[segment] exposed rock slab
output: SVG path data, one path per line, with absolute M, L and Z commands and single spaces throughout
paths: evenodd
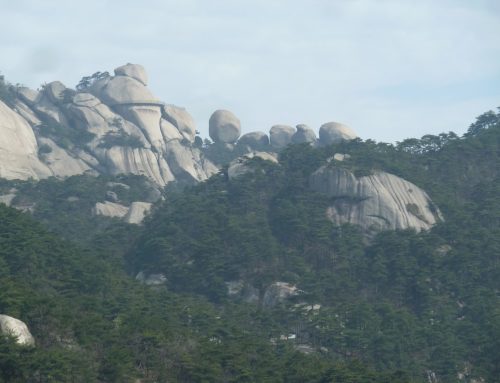
M 40 157 L 55 176 L 62 177 L 67 177 L 87 172 L 93 170 L 82 160 L 70 155 L 67 151 L 60 147 L 49 138 L 39 137 L 38 140 L 40 149 L 44 147 L 50 148 L 50 152 L 40 154 Z
M 128 63 L 124 65 L 119 67 L 114 70 L 115 75 L 120 76 L 125 76 L 130 77 L 140 82 L 145 86 L 146 86 L 148 82 L 148 78 L 145 69 L 142 65 Z
M 228 167 L 228 174 L 229 180 L 241 176 L 254 170 L 248 165 L 248 161 L 253 158 L 259 158 L 263 160 L 268 161 L 275 163 L 279 163 L 278 162 L 276 155 L 277 154 L 265 152 L 251 152 L 232 161 L 231 162 Z
M 125 217 L 129 210 L 130 209 L 126 206 L 120 204 L 108 201 L 103 202 L 97 202 L 94 207 L 92 212 L 94 215 L 98 215 L 110 217 L 114 217 L 121 218 Z
M 34 133 L 27 121 L 13 111 L 0 101 L 0 177 L 8 179 L 21 179 L 25 180 L 30 178 L 37 179 L 49 177 L 52 174 L 48 167 L 41 162 L 37 157 L 38 147 Z
M 337 224 L 349 223 L 359 225 L 366 234 L 370 235 L 382 230 L 395 230 L 412 228 L 418 231 L 428 229 L 442 219 L 441 213 L 424 191 L 415 185 L 401 178 L 385 172 L 377 172 L 371 175 L 357 178 L 349 171 L 342 168 L 327 165 L 320 168 L 310 176 L 310 187 L 314 190 L 325 194 L 334 199 L 333 205 L 327 209 L 327 215 L 331 221 Z
M 289 298 L 290 298 L 299 294 L 299 291 L 297 287 L 289 283 L 283 282 L 275 282 L 266 289 L 263 297 L 262 304 L 263 306 L 268 308 L 273 307 Z
M 135 224 L 141 224 L 147 214 L 150 212 L 152 205 L 151 203 L 139 201 L 136 201 L 131 204 L 127 213 L 124 218 L 126 223 Z
M 196 125 L 193 118 L 185 109 L 174 105 L 163 105 L 163 117 L 168 121 L 174 126 L 175 126 L 182 136 L 190 142 L 194 142 L 195 137 L 196 133 Z
M 21 345 L 32 346 L 36 343 L 26 324 L 22 321 L 13 317 L 6 315 L 0 315 L 0 329 L 3 335 L 9 335 L 13 336 L 17 338 L 17 343 Z

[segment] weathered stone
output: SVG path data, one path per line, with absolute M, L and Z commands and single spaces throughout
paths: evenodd
M 62 82 L 58 81 L 54 81 L 52 82 L 47 84 L 44 88 L 44 92 L 52 103 L 57 104 L 63 101 L 64 99 L 64 92 L 67 88 L 66 87 Z
M 209 134 L 212 140 L 216 142 L 233 143 L 237 141 L 241 133 L 241 126 L 240 121 L 232 112 L 225 110 L 216 110 L 211 116 L 209 120 Z
M 349 127 L 340 123 L 334 122 L 330 122 L 322 125 L 319 130 L 319 140 L 322 145 L 327 145 L 339 143 L 345 140 L 351 140 L 357 137 L 356 133 Z
M 37 158 L 38 150 L 38 145 L 33 131 L 28 123 L 19 115 L 13 111 L 0 101 L 0 177 L 8 179 L 21 179 L 25 180 L 30 178 L 37 179 L 49 177 L 53 173 Z
M 292 143 L 296 144 L 307 143 L 312 143 L 316 142 L 316 134 L 311 128 L 304 124 L 300 124 L 296 126 L 296 133 L 293 135 L 291 139 Z
M 116 192 L 110 190 L 106 192 L 106 200 L 113 202 L 119 202 L 119 200 L 118 196 Z
M 0 329 L 2 334 L 16 337 L 16 340 L 18 344 L 26 346 L 35 346 L 35 341 L 26 324 L 20 320 L 10 316 L 6 315 L 0 315 Z
M 142 65 L 136 64 L 132 64 L 128 63 L 115 69 L 114 72 L 116 76 L 125 76 L 130 77 L 140 82 L 145 86 L 146 86 L 148 82 L 148 78 L 145 69 Z
M 203 158 L 199 150 L 195 148 L 190 148 L 183 145 L 176 139 L 166 143 L 166 158 L 169 165 L 176 178 L 186 181 L 193 182 L 206 179 L 211 175 L 216 172 L 216 167 L 209 161 Z
M 262 303 L 264 307 L 273 307 L 291 297 L 298 295 L 299 291 L 296 286 L 285 282 L 275 282 L 266 289 L 264 294 Z
M 136 275 L 136 280 L 137 280 L 142 283 L 149 286 L 159 286 L 164 285 L 167 281 L 167 279 L 165 275 L 160 273 L 150 274 L 146 274 L 145 272 L 141 271 Z
M 157 184 L 163 186 L 175 179 L 165 158 L 145 148 L 135 148 L 114 146 L 108 149 L 96 149 L 95 153 L 100 162 L 106 169 L 107 173 L 115 175 L 122 174 L 134 174 L 143 175 L 149 178 Z
M 269 138 L 267 134 L 263 132 L 251 132 L 243 135 L 238 141 L 238 145 L 246 145 L 253 149 L 264 149 L 269 146 Z
M 228 176 L 230 180 L 250 172 L 254 170 L 248 165 L 248 161 L 253 158 L 259 158 L 263 160 L 268 161 L 275 163 L 279 163 L 274 153 L 262 152 L 252 152 L 231 161 L 228 167 Z
M 184 138 L 190 142 L 194 142 L 195 137 L 196 133 L 196 125 L 191 115 L 184 108 L 178 107 L 174 105 L 163 105 L 163 117 L 177 128 Z
M 129 208 L 123 205 L 108 201 L 103 202 L 97 202 L 94 207 L 92 211 L 93 215 L 100 215 L 110 217 L 114 217 L 121 218 L 125 217 L 128 212 Z
M 41 124 L 42 123 L 41 121 L 31 109 L 24 103 L 18 100 L 17 99 L 14 103 L 14 111 L 20 115 L 22 117 L 32 126 L 37 126 Z
M 127 213 L 124 218 L 125 218 L 125 222 L 132 224 L 141 224 L 144 219 L 151 209 L 152 205 L 151 203 L 144 202 L 140 201 L 136 201 L 131 204 Z
M 284 125 L 274 125 L 270 130 L 270 142 L 271 146 L 277 149 L 284 148 L 292 142 L 292 136 L 296 133 L 296 129 L 290 126 Z
M 111 106 L 123 104 L 142 104 L 163 105 L 149 90 L 144 84 L 133 78 L 124 76 L 117 76 L 112 78 L 100 89 L 100 93 L 95 95 L 106 104 Z M 96 92 L 93 89 L 92 92 Z
M 31 89 L 27 87 L 20 87 L 18 88 L 17 89 L 17 93 L 21 100 L 29 106 L 33 106 L 36 102 L 39 96 L 39 92 Z
M 428 229 L 443 218 L 441 214 L 424 191 L 413 184 L 399 177 L 383 172 L 377 172 L 371 175 L 357 178 L 348 170 L 328 165 L 321 167 L 310 176 L 310 185 L 313 190 L 324 193 L 333 199 L 333 205 L 327 209 L 327 215 L 331 221 L 337 224 L 349 223 L 359 225 L 368 236 L 382 230 L 395 230 L 412 228 L 418 231 Z
M 78 106 L 87 107 L 94 107 L 102 103 L 101 102 L 97 97 L 96 97 L 90 93 L 77 93 L 73 98 L 72 103 Z
M 168 142 L 172 140 L 181 140 L 184 138 L 178 129 L 170 122 L 164 119 L 161 119 L 160 123 L 160 127 L 163 138 L 165 142 Z
M 57 145 L 55 142 L 48 138 L 40 137 L 38 139 L 40 149 L 48 148 L 51 150 L 43 153 L 39 153 L 39 157 L 47 166 L 53 174 L 59 177 L 67 177 L 85 173 L 91 171 L 91 168 L 82 160 L 71 155 L 65 150 Z
M 8 193 L 10 194 L 0 195 L 0 203 L 2 203 L 6 205 L 7 206 L 11 206 L 12 202 L 16 196 L 16 194 L 12 193 Z

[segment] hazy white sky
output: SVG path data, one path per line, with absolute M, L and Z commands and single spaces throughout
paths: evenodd
M 389 142 L 452 130 L 461 134 L 479 113 L 500 106 L 500 0 L 165 0 L 93 0 L 79 1 L 57 0 L 0 0 L 0 70 L 9 81 L 37 88 L 41 83 L 60 80 L 73 88 L 81 77 L 99 71 L 110 71 L 127 62 L 143 64 L 148 71 L 151 89 L 163 101 L 183 106 L 195 117 L 203 136 L 207 136 L 209 115 L 217 108 L 230 109 L 241 119 L 243 131 L 268 130 L 272 125 L 305 123 L 317 130 L 323 122 L 338 121 L 350 125 L 361 137 Z

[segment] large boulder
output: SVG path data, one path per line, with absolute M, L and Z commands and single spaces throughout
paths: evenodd
M 357 178 L 354 174 L 347 170 L 330 164 L 321 167 L 310 176 L 310 186 L 312 190 L 323 193 L 332 199 L 332 204 L 327 210 L 327 215 L 331 221 L 339 225 L 346 223 L 359 225 L 368 237 L 382 230 L 399 230 L 412 228 L 418 231 L 427 230 L 442 219 L 441 213 L 424 191 L 415 185 L 397 176 L 383 172 L 377 172 L 373 174 Z
M 329 122 L 324 124 L 320 127 L 319 134 L 319 140 L 321 145 L 327 145 L 339 143 L 345 140 L 351 140 L 357 137 L 356 133 L 350 128 L 347 126 L 337 122 Z
M 40 161 L 37 156 L 39 148 L 33 131 L 28 122 L 0 101 L 0 177 L 8 179 L 19 179 L 26 180 L 30 178 L 37 179 L 49 177 L 52 173 L 45 164 Z
M 151 209 L 152 203 L 145 202 L 141 201 L 136 201 L 131 204 L 127 213 L 124 218 L 126 223 L 135 224 L 141 224 L 144 219 Z
M 39 153 L 39 158 L 48 166 L 52 173 L 60 177 L 67 177 L 80 174 L 87 172 L 92 172 L 91 167 L 81 159 L 71 155 L 65 150 L 57 145 L 55 142 L 48 138 L 43 137 L 39 137 L 38 140 L 40 146 Z
M 241 126 L 240 121 L 232 112 L 225 110 L 216 110 L 211 116 L 209 120 L 209 134 L 211 138 L 214 142 L 235 143 L 238 139 L 241 133 Z
M 27 87 L 20 87 L 18 88 L 17 89 L 17 94 L 21 100 L 29 106 L 33 106 L 37 100 L 39 96 L 39 92 L 31 89 Z
M 96 92 L 92 87 L 91 91 L 106 104 L 110 106 L 124 104 L 149 104 L 160 105 L 162 104 L 149 90 L 143 83 L 131 77 L 123 76 L 116 76 L 106 81 L 102 88 L 98 88 L 99 94 L 94 93 Z
M 307 143 L 312 143 L 316 142 L 316 135 L 313 129 L 312 129 L 308 126 L 304 124 L 300 124 L 296 126 L 296 132 L 292 137 L 291 139 L 292 143 L 296 144 Z
M 132 64 L 128 63 L 115 69 L 114 72 L 116 76 L 125 76 L 130 77 L 140 82 L 145 86 L 147 86 L 148 80 L 147 74 L 144 67 L 138 64 Z
M 290 126 L 284 125 L 273 125 L 270 130 L 270 143 L 273 148 L 280 149 L 285 147 L 292 142 L 292 136 L 296 133 L 296 129 Z
M 196 133 L 196 125 L 191 115 L 184 108 L 178 107 L 174 105 L 163 105 L 163 117 L 178 129 L 182 136 L 190 142 L 194 142 L 195 137 Z
M 114 202 L 106 201 L 104 202 L 97 202 L 92 210 L 92 215 L 98 215 L 110 217 L 123 218 L 127 215 L 129 209 L 128 207 Z
M 36 343 L 26 324 L 20 320 L 10 316 L 6 315 L 0 315 L 0 330 L 3 335 L 8 335 L 16 337 L 17 344 L 28 346 L 32 346 Z
M 58 81 L 54 81 L 44 86 L 44 92 L 52 103 L 57 104 L 58 104 L 64 100 L 64 92 L 65 92 L 67 88 L 66 87 L 62 82 Z
M 244 146 L 248 146 L 253 149 L 265 149 L 269 144 L 269 138 L 267 134 L 263 132 L 258 131 L 256 132 L 251 132 L 243 135 L 238 141 L 238 145 Z

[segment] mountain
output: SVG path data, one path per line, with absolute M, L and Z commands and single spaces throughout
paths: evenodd
M 268 132 L 241 133 L 240 120 L 229 111 L 216 110 L 208 122 L 211 141 L 200 138 L 186 110 L 159 102 L 147 89 L 148 79 L 142 66 L 129 64 L 116 69 L 113 76 L 101 72 L 83 78 L 74 91 L 55 81 L 36 92 L 0 81 L 0 200 L 11 207 L 0 205 L 0 330 L 0 381 L 11 382 L 264 382 L 497 382 L 500 375 L 500 220 L 500 113 L 481 114 L 462 138 L 452 132 L 409 139 L 394 145 L 359 139 L 346 125 L 330 122 L 319 128 L 319 138 L 311 127 L 274 125 Z

